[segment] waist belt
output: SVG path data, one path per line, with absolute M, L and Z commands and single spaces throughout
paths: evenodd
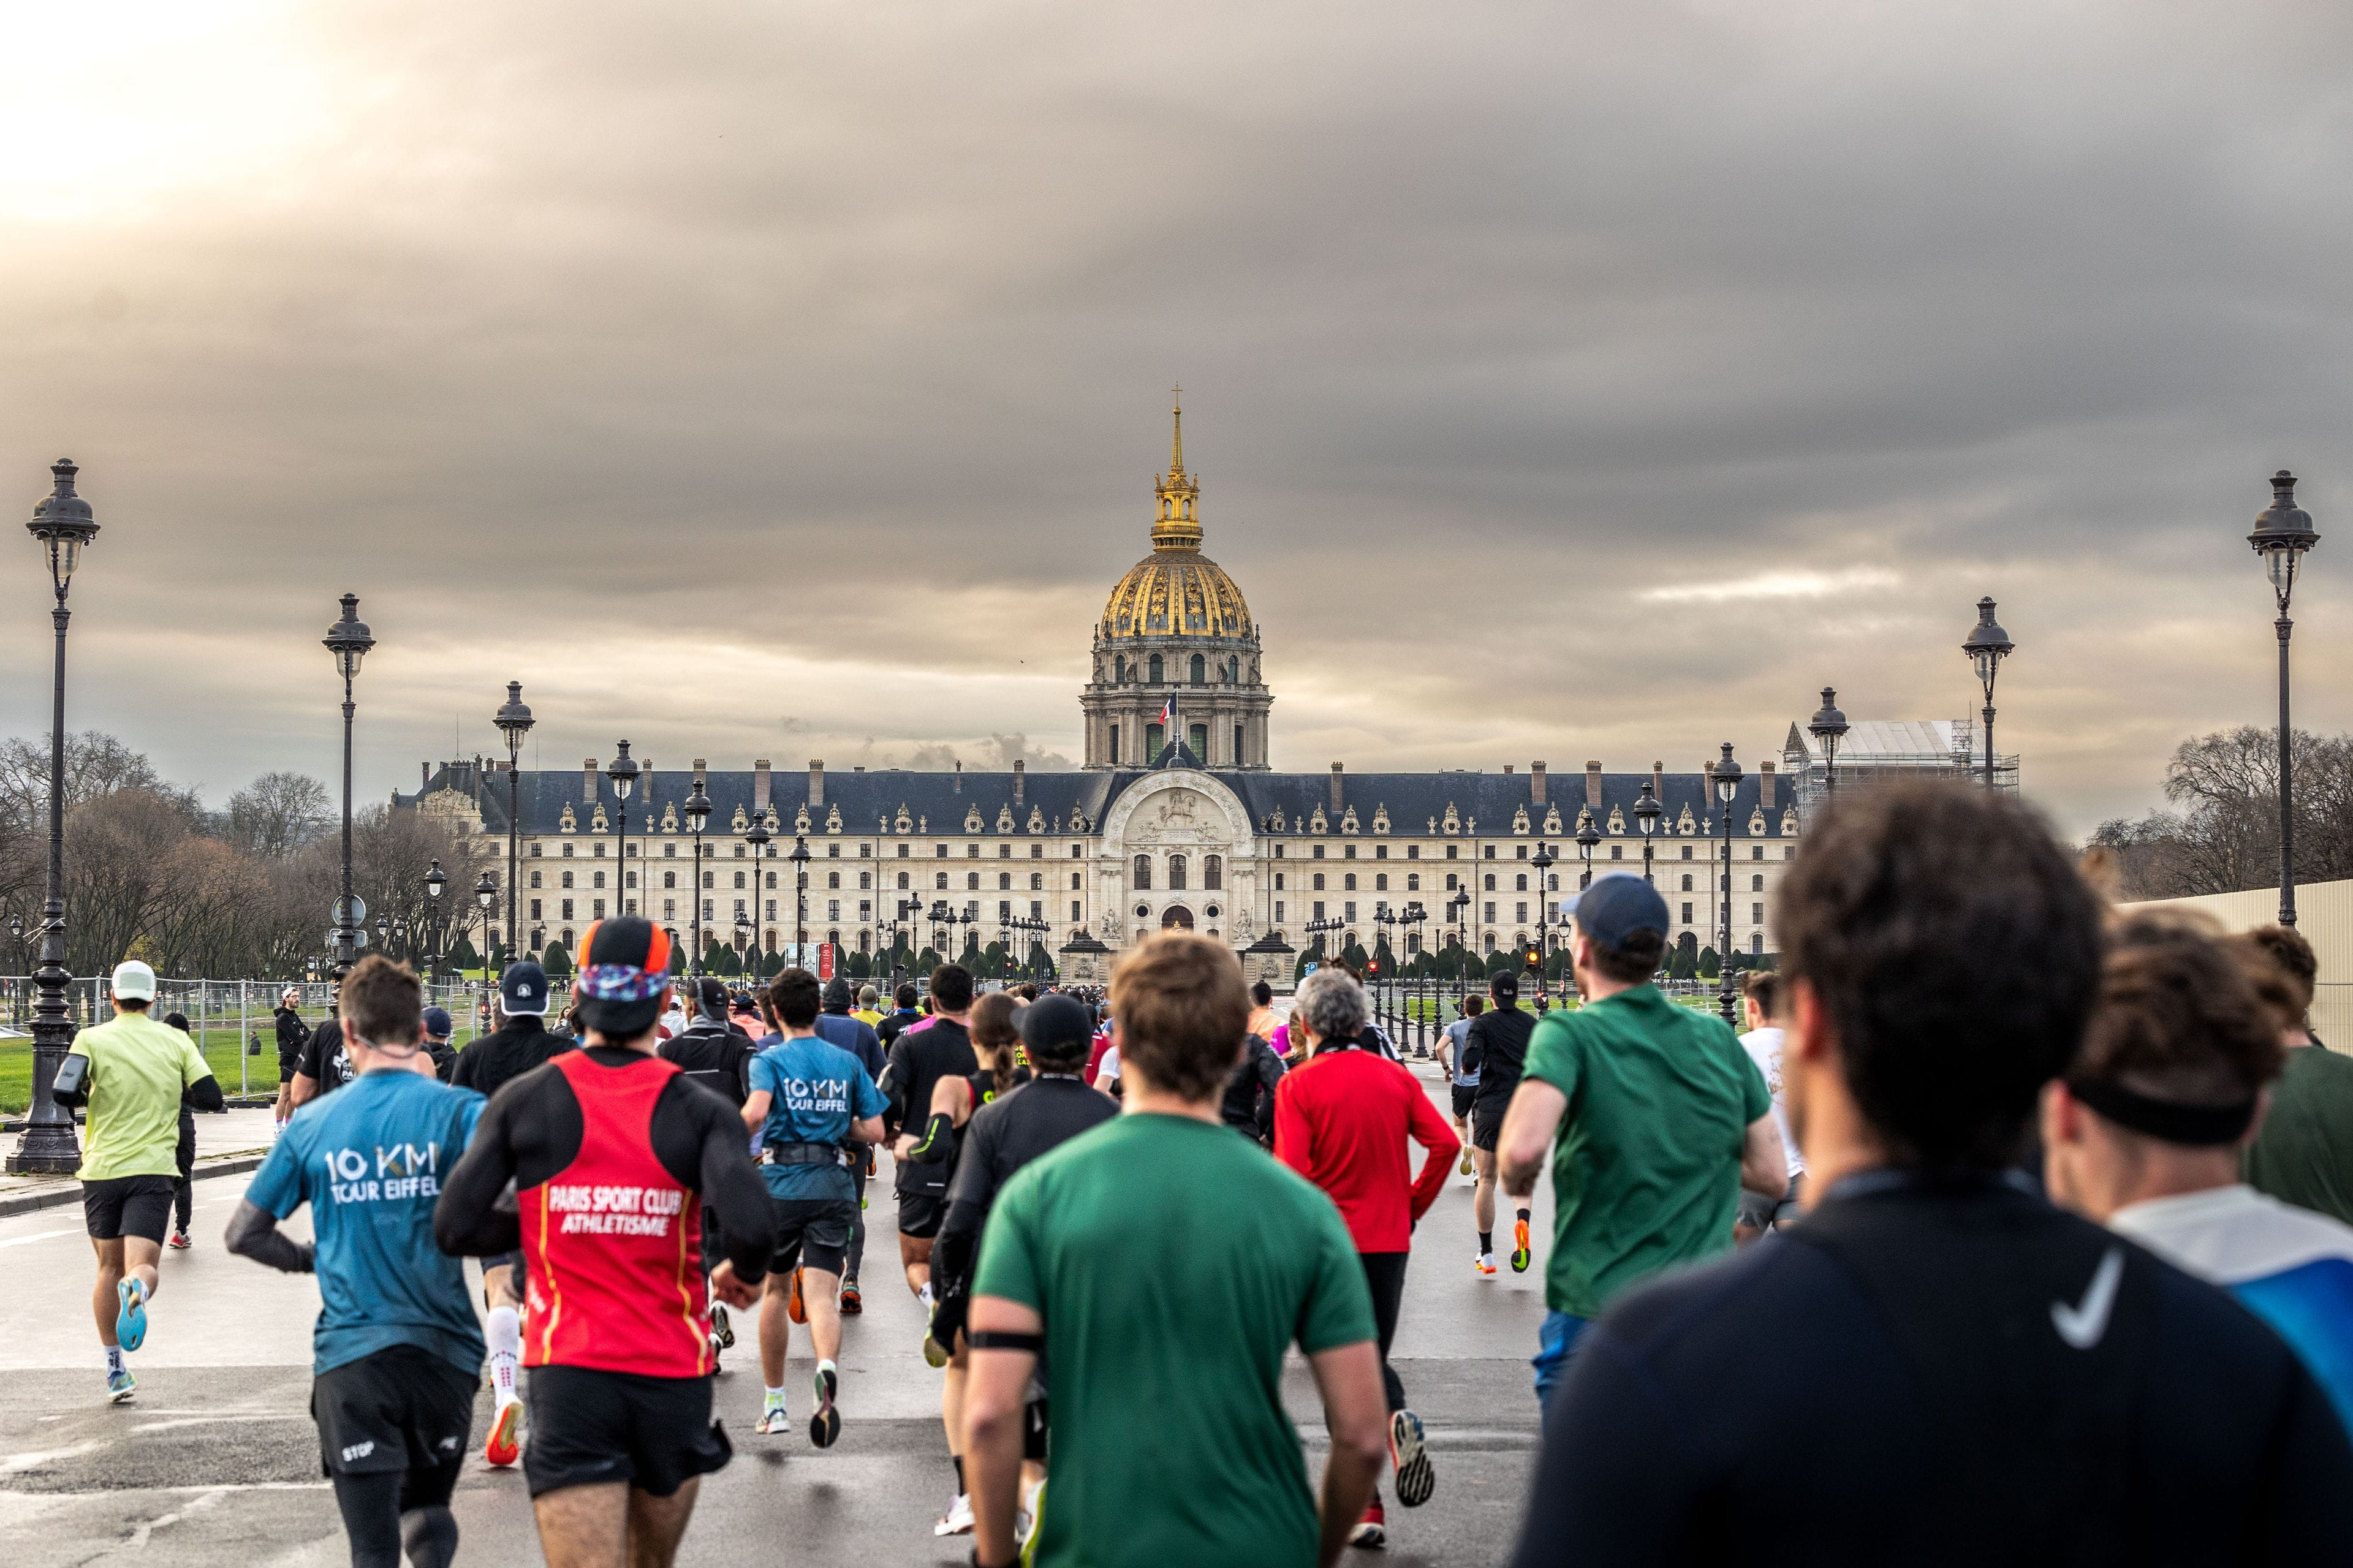
M 826 1164 L 839 1163 L 841 1152 L 836 1145 L 810 1142 L 792 1142 L 763 1147 L 758 1163 L 767 1165 Z

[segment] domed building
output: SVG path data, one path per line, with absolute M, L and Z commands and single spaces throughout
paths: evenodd
M 1150 531 L 1152 553 L 1130 569 L 1114 588 L 1094 629 L 1092 679 L 1082 694 L 1087 769 L 1151 766 L 1171 742 L 1181 742 L 1196 764 L 1220 769 L 1263 771 L 1268 767 L 1268 716 L 1272 698 L 1261 680 L 1260 635 L 1243 595 L 1225 570 L 1201 552 L 1203 531 L 1198 514 L 1199 479 L 1184 469 L 1180 404 L 1175 410 L 1170 468 L 1155 479 L 1158 514 Z

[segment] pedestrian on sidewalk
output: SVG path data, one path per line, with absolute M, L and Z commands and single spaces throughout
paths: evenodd
M 173 1224 L 167 1245 L 174 1250 L 187 1250 L 192 1245 L 188 1231 L 193 1204 L 193 1168 L 195 1157 L 195 1128 L 194 1119 L 194 1102 L 188 1089 L 182 1089 L 174 1158 L 176 1171 L 174 1192 Z M 185 1035 L 192 1035 L 191 1024 L 185 1015 L 176 1011 L 164 1015 L 164 1024 Z

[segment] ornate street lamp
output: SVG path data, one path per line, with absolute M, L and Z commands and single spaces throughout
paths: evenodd
M 1581 808 L 1579 815 L 1578 827 L 1576 837 L 1581 859 L 1580 890 L 1590 886 L 1592 879 L 1592 854 L 1604 837 L 1595 824 L 1590 808 Z
M 765 809 L 754 813 L 744 836 L 750 857 L 754 863 L 753 878 L 754 889 L 751 915 L 753 932 L 753 951 L 758 963 L 765 963 L 759 955 L 765 948 L 760 863 L 766 858 L 771 835 L 766 826 Z M 797 952 L 795 963 L 801 962 Z
M 706 766 L 704 759 L 694 759 L 692 790 L 682 809 L 691 832 L 693 869 L 691 877 L 691 932 L 689 970 L 690 975 L 699 974 L 700 964 L 702 876 L 701 837 L 712 809 L 712 804 L 706 793 Z
M 1407 904 L 1398 913 L 1399 921 L 1412 928 L 1413 933 L 1409 943 L 1417 950 L 1423 972 L 1411 977 L 1407 991 L 1408 1021 L 1417 1057 L 1427 1056 L 1424 1024 L 1419 1005 L 1428 975 L 1430 960 L 1420 930 L 1429 914 L 1419 900 Z
M 1809 731 L 1822 747 L 1825 758 L 1825 793 L 1835 795 L 1835 760 L 1840 742 L 1850 728 L 1845 715 L 1836 705 L 1835 688 L 1826 687 L 1821 689 L 1822 705 L 1808 722 Z
M 1724 742 L 1713 782 L 1719 805 L 1721 820 L 1722 863 L 1718 889 L 1722 914 L 1719 955 L 1719 1013 L 1727 1025 L 1736 1026 L 1736 993 L 1733 980 L 1732 948 L 1732 903 L 1730 891 L 1731 831 L 1733 807 L 1743 779 L 1743 771 L 1733 756 L 1732 742 Z
M 1641 785 L 1634 814 L 1643 842 L 1644 875 L 1646 881 L 1653 881 L 1653 837 L 1663 814 L 1662 806 L 1655 797 L 1652 784 L 1646 781 Z
M 1467 984 L 1470 951 L 1467 939 L 1467 910 L 1473 901 L 1466 886 L 1458 889 L 1454 897 L 1449 900 L 1446 909 L 1453 917 L 1457 925 L 1458 951 L 1461 962 L 1457 977 L 1459 983 Z
M 806 899 L 809 857 L 805 836 L 797 835 L 795 849 L 790 854 L 796 887 L 796 948 L 797 960 L 805 960 L 806 954 L 801 951 L 806 941 Z
M 534 723 L 530 708 L 522 700 L 520 681 L 508 682 L 508 700 L 497 711 L 494 721 L 505 739 L 510 754 L 509 854 L 507 889 L 506 929 L 511 948 L 517 946 L 521 931 L 516 902 L 519 879 L 519 759 L 524 738 Z M 537 960 L 538 952 L 530 955 Z
M 484 940 L 483 960 L 485 987 L 491 982 L 490 952 L 491 918 L 498 894 L 497 885 L 490 871 L 485 869 L 480 875 L 476 885 L 475 895 L 480 910 Z
M 352 689 L 365 654 L 375 645 L 369 627 L 356 618 L 357 595 L 346 593 L 341 596 L 342 616 L 322 642 L 333 656 L 344 686 L 343 708 L 343 731 L 341 894 L 334 915 L 334 965 L 332 978 L 338 987 L 355 962 L 364 910 L 353 897 L 353 735 L 355 707 Z
M 629 755 L 630 742 L 622 740 L 617 742 L 617 755 L 607 766 L 606 773 L 613 786 L 617 800 L 617 840 L 618 861 L 618 885 L 616 889 L 616 913 L 629 913 L 628 893 L 629 871 L 627 863 L 629 844 L 627 830 L 628 804 L 642 772 L 641 765 Z
M 2264 555 L 2277 605 L 2278 683 L 2279 712 L 2277 745 L 2281 828 L 2281 898 L 2278 922 L 2293 928 L 2296 921 L 2294 895 L 2290 693 L 2290 600 L 2303 555 L 2317 542 L 2309 514 L 2294 504 L 2295 476 L 2282 468 L 2273 478 L 2274 503 L 2260 514 L 2249 541 L 2257 553 Z
M 1539 841 L 1530 862 L 1535 871 L 1538 893 L 1537 950 L 1539 960 L 1536 969 L 1536 993 L 1540 1004 L 1546 996 L 1551 949 L 1549 941 L 1548 918 L 1550 899 L 1549 872 L 1557 860 L 1546 843 Z
M 440 900 L 446 882 L 438 859 L 435 858 L 424 880 L 424 886 L 428 896 L 427 944 L 431 953 L 436 980 L 439 978 L 441 943 L 438 939 L 441 928 Z
M 1969 658 L 1983 689 L 1986 743 L 1985 784 L 1989 790 L 1996 786 L 1996 754 L 1993 744 L 1995 711 L 1993 698 L 2000 665 L 2015 647 L 2005 630 L 1994 619 L 1996 604 L 1989 595 L 1978 602 L 1978 618 L 1961 648 Z
M 32 1098 L 25 1131 L 5 1167 L 10 1173 L 70 1173 L 82 1163 L 71 1113 L 52 1099 L 54 1079 L 74 1036 L 67 994 L 72 978 L 66 967 L 65 910 L 62 867 L 65 722 L 65 650 L 69 614 L 66 600 L 80 552 L 100 531 L 90 504 L 75 492 L 76 464 L 62 458 L 52 466 L 53 492 L 37 502 L 27 530 L 43 552 L 52 578 L 54 640 L 51 750 L 48 799 L 49 841 L 38 968 L 32 977 L 38 994 L 35 1007 Z

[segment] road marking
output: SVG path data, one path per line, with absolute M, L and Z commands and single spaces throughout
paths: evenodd
M 48 1239 L 86 1234 L 86 1230 L 69 1228 L 39 1233 L 0 1241 L 0 1248 L 9 1247 Z
M 199 1425 L 223 1423 L 290 1421 L 306 1421 L 310 1419 L 306 1413 L 237 1414 L 201 1415 L 153 1422 L 132 1428 L 132 1435 L 143 1435 L 168 1431 Z
M 93 1439 L 59 1449 L 26 1452 L 0 1457 L 0 1476 L 34 1468 L 51 1461 L 74 1458 L 91 1452 L 102 1446 L 102 1440 Z

